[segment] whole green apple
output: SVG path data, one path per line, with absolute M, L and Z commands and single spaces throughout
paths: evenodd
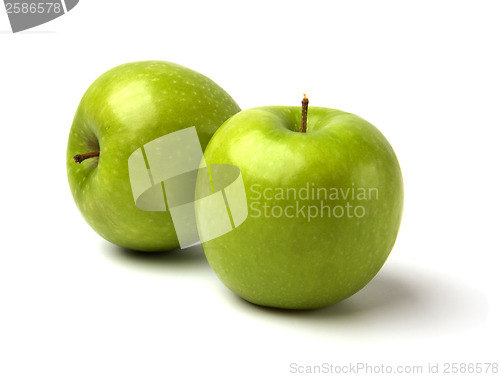
M 323 307 L 347 298 L 365 286 L 378 272 L 386 260 L 395 242 L 402 216 L 403 202 L 403 181 L 397 158 L 388 141 L 374 126 L 356 115 L 328 108 L 314 107 L 307 109 L 307 100 L 303 107 L 268 106 L 245 110 L 228 119 L 218 130 L 209 143 L 204 153 L 207 164 L 229 164 L 239 167 L 244 183 L 249 215 L 243 223 L 225 235 L 202 243 L 208 261 L 217 275 L 227 287 L 246 300 L 259 305 L 295 309 L 310 309 Z M 198 225 L 203 239 L 203 224 Z
M 110 242 L 127 248 L 145 251 L 161 251 L 179 247 L 170 212 L 149 212 L 137 208 L 132 194 L 128 168 L 128 159 L 131 153 L 150 141 L 172 132 L 195 126 L 203 150 L 219 126 L 227 119 L 241 109 L 220 86 L 201 74 L 177 64 L 161 61 L 139 61 L 118 66 L 101 75 L 87 90 L 80 102 L 70 132 L 66 156 L 68 180 L 75 203 L 86 221 L 97 233 Z

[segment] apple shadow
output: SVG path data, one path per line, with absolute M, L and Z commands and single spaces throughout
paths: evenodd
M 206 259 L 201 245 L 196 245 L 183 249 L 177 249 L 169 251 L 157 252 L 146 252 L 129 249 L 106 242 L 102 240 L 102 248 L 106 255 L 115 262 L 151 270 L 163 270 L 167 269 L 185 274 L 189 270 L 193 273 L 198 273 L 202 270 L 210 271 L 209 265 Z
M 319 333 L 323 336 L 335 336 L 359 334 L 365 336 L 372 334 L 378 337 L 390 334 L 406 338 L 427 337 L 430 332 L 434 336 L 466 330 L 482 323 L 488 315 L 488 302 L 485 295 L 466 282 L 440 272 L 399 262 L 391 262 L 385 266 L 371 282 L 361 290 L 346 300 L 322 309 L 306 310 L 290 310 L 266 307 L 253 304 L 239 297 L 224 287 L 222 283 L 214 285 L 216 299 L 221 300 L 221 309 L 230 307 L 253 320 L 271 321 L 274 325 L 301 328 L 308 332 Z M 182 277 L 191 276 L 201 279 L 217 280 L 206 259 L 201 245 L 164 252 L 142 252 L 128 249 L 108 243 L 102 240 L 102 249 L 112 262 L 130 268 L 169 277 L 176 276 Z
M 335 330 L 333 334 L 349 333 L 350 337 L 353 332 L 372 333 L 380 335 L 390 333 L 405 337 L 409 336 L 413 337 L 426 336 L 430 331 L 434 334 L 462 331 L 480 324 L 485 320 L 488 314 L 488 302 L 483 294 L 462 281 L 438 274 L 438 273 L 407 266 L 394 264 L 383 268 L 371 282 L 356 294 L 345 300 L 325 308 L 310 310 L 291 310 L 266 307 L 255 305 L 240 298 L 233 294 L 231 301 L 236 301 L 238 306 L 262 316 L 283 322 L 291 322 L 295 326 L 303 327 L 309 330 L 329 333 L 328 329 Z

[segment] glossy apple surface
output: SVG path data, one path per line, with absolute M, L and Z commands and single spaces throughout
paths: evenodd
M 399 164 L 391 145 L 376 127 L 356 115 L 326 108 L 310 107 L 305 134 L 300 131 L 301 107 L 270 106 L 245 110 L 232 117 L 222 125 L 211 140 L 205 152 L 206 164 L 231 164 L 240 168 L 247 196 L 248 216 L 244 222 L 229 233 L 204 243 L 203 248 L 211 267 L 226 286 L 246 300 L 259 305 L 295 309 L 309 309 L 323 307 L 347 298 L 365 286 L 378 272 L 386 260 L 395 242 L 402 216 L 403 204 L 403 182 Z
M 128 159 L 131 153 L 145 144 L 163 135 L 195 125 L 203 150 L 216 130 L 223 122 L 241 109 L 233 99 L 216 83 L 199 73 L 179 65 L 162 61 L 141 61 L 119 65 L 100 76 L 88 89 L 81 100 L 75 115 L 68 141 L 66 159 L 69 184 L 75 203 L 86 221 L 97 233 L 110 242 L 127 248 L 146 251 L 170 250 L 179 246 L 170 214 L 166 212 L 151 212 L 137 209 L 132 195 L 128 169 Z M 99 150 L 99 157 L 90 158 L 78 164 L 73 160 L 73 156 Z

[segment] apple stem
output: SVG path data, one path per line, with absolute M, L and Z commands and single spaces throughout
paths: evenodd
M 78 154 L 73 157 L 73 158 L 77 164 L 79 164 L 83 161 L 90 158 L 97 157 L 101 154 L 100 153 L 99 151 L 94 151 L 96 152 L 91 152 L 83 154 Z
M 307 114 L 309 101 L 305 93 L 302 102 L 302 111 L 301 126 L 300 131 L 301 133 L 305 133 L 307 129 Z

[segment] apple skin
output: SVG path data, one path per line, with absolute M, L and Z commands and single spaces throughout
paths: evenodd
M 110 242 L 126 248 L 144 251 L 161 251 L 174 249 L 179 246 L 172 220 L 169 212 L 151 212 L 138 209 L 134 202 L 129 179 L 128 160 L 130 154 L 143 145 L 163 135 L 189 127 L 195 126 L 203 149 L 219 126 L 227 119 L 241 110 L 235 101 L 217 84 L 201 74 L 180 65 L 163 61 L 140 61 L 120 65 L 104 73 L 90 86 L 82 98 L 75 115 L 68 141 L 66 159 L 69 184 L 75 203 L 86 221 L 97 233 Z M 100 157 L 86 160 L 78 164 L 73 161 L 73 155 L 100 150 Z
M 300 133 L 301 107 L 268 106 L 245 110 L 233 116 L 220 127 L 209 143 L 204 153 L 207 164 L 230 164 L 239 167 L 244 183 L 249 211 L 247 220 L 227 234 L 203 243 L 203 248 L 208 261 L 216 274 L 227 287 L 244 299 L 258 305 L 291 309 L 311 309 L 324 307 L 347 298 L 365 286 L 378 272 L 386 260 L 395 242 L 402 217 L 403 203 L 403 182 L 398 160 L 390 144 L 378 129 L 358 116 L 337 110 L 318 107 L 309 107 L 306 133 Z M 366 211 L 365 216 L 338 217 L 326 216 L 308 219 L 302 217 L 300 211 L 289 211 L 287 215 L 275 216 L 268 210 L 268 217 L 264 216 L 264 205 L 274 206 L 301 205 L 319 206 L 319 200 L 296 200 L 290 195 L 289 200 L 278 198 L 280 189 L 298 190 L 309 185 L 318 188 L 377 188 L 378 200 L 358 200 L 344 199 L 323 202 L 327 205 L 345 205 L 350 201 L 352 206 L 363 205 Z

